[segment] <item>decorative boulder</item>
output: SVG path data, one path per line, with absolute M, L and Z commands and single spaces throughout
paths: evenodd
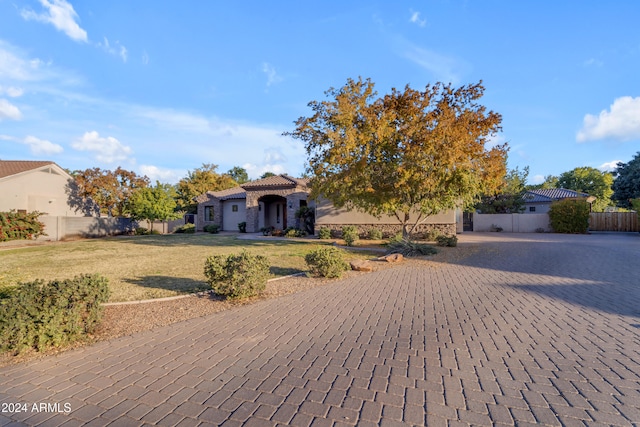
M 355 260 L 350 262 L 351 268 L 351 269 L 355 271 L 370 272 L 374 270 L 373 265 L 370 261 L 364 260 Z
M 393 253 L 395 254 L 391 254 L 383 256 L 378 258 L 378 260 L 393 263 L 399 262 L 403 261 L 403 255 L 399 253 Z

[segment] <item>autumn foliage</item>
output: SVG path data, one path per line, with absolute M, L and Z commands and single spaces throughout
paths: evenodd
M 308 103 L 314 114 L 310 117 L 298 118 L 295 131 L 284 133 L 304 142 L 309 162 L 308 171 L 311 176 L 312 197 L 322 196 L 330 200 L 335 206 L 351 208 L 377 216 L 394 215 L 403 226 L 403 235 L 408 236 L 414 228 L 429 216 L 474 201 L 481 194 L 490 194 L 500 187 L 506 171 L 506 144 L 486 148 L 489 138 L 501 130 L 501 116 L 477 103 L 485 91 L 481 83 L 456 88 L 439 83 L 429 85 L 422 91 L 414 90 L 407 85 L 403 91 L 393 89 L 390 94 L 378 98 L 371 80 L 350 80 L 340 89 L 331 88 L 326 94 L 329 100 Z

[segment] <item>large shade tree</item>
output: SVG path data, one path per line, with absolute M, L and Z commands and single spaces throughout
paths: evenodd
M 508 171 L 504 178 L 502 189 L 491 195 L 484 195 L 481 200 L 475 207 L 480 213 L 489 214 L 497 214 L 520 213 L 524 210 L 524 195 L 526 191 L 526 184 L 529 173 L 529 167 L 525 166 L 521 172 L 518 167 Z
M 501 186 L 506 170 L 506 145 L 485 146 L 489 139 L 500 130 L 501 116 L 477 103 L 485 91 L 481 83 L 456 88 L 439 83 L 427 86 L 423 91 L 414 90 L 407 85 L 403 91 L 392 89 L 390 94 L 378 98 L 371 80 L 349 79 L 346 85 L 339 89 L 331 88 L 325 93 L 329 100 L 309 102 L 309 106 L 314 113 L 311 117 L 299 117 L 294 131 L 284 133 L 304 142 L 309 162 L 308 171 L 311 176 L 311 197 L 327 197 L 335 206 L 351 208 L 377 216 L 394 215 L 402 225 L 404 238 L 409 237 L 414 229 L 432 215 L 476 200 L 480 194 L 491 194 Z
M 617 167 L 614 173 L 615 179 L 612 186 L 613 192 L 612 199 L 616 200 L 619 206 L 627 208 L 632 207 L 631 199 L 640 199 L 640 151 L 627 163 L 621 162 L 617 164 Z
M 197 209 L 197 203 L 192 199 L 209 191 L 217 191 L 235 187 L 237 184 L 231 176 L 227 174 L 221 174 L 217 172 L 218 165 L 212 164 L 204 164 L 200 167 L 188 172 L 187 176 L 179 181 L 177 185 L 177 200 L 179 208 L 191 213 L 195 213 Z
M 592 167 L 577 167 L 570 171 L 565 172 L 559 175 L 556 185 L 557 188 L 563 188 L 585 193 L 597 198 L 592 204 L 592 210 L 595 212 L 603 212 L 607 206 L 613 206 L 611 199 L 613 192 L 612 188 L 613 180 L 612 174 L 608 172 L 604 172 Z
M 95 203 L 99 208 L 101 213 L 110 216 L 126 216 L 128 199 L 135 190 L 149 186 L 149 179 L 145 176 L 138 176 L 135 172 L 126 170 L 119 166 L 115 171 L 99 169 L 98 167 L 74 172 L 75 182 L 73 186 L 71 195 L 73 200 L 77 200 L 76 204 L 80 206 L 81 204 L 86 205 L 88 201 Z

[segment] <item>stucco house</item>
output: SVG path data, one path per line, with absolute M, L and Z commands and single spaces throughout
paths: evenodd
M 588 203 L 592 203 L 596 198 L 588 195 L 588 194 L 562 188 L 559 189 L 548 189 L 530 190 L 525 193 L 524 198 L 524 213 L 533 213 L 537 214 L 542 213 L 548 213 L 551 205 L 553 202 L 566 199 L 575 199 L 582 198 L 586 199 Z
M 375 226 L 386 234 L 394 234 L 402 229 L 396 217 L 388 216 L 379 218 L 363 213 L 335 208 L 328 200 L 309 200 L 308 178 L 296 178 L 286 175 L 277 175 L 243 184 L 231 189 L 206 193 L 197 197 L 198 206 L 196 220 L 196 229 L 201 232 L 208 224 L 216 224 L 226 231 L 238 231 L 238 223 L 246 222 L 246 232 L 258 232 L 264 227 L 272 227 L 283 230 L 289 227 L 296 227 L 295 213 L 300 207 L 308 206 L 315 209 L 315 228 L 324 227 L 334 230 L 339 230 L 345 225 L 355 225 L 363 234 Z M 455 210 L 451 210 L 431 217 L 417 228 L 416 232 L 424 232 L 435 228 L 446 234 L 454 234 L 462 231 L 462 220 Z
M 53 216 L 84 216 L 83 212 L 77 211 L 69 194 L 69 186 L 74 183 L 73 177 L 52 161 L 6 161 L 0 160 L 0 211 L 6 212 L 11 210 L 29 212 L 37 211 Z

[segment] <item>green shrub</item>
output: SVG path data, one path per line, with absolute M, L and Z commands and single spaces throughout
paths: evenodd
M 438 253 L 438 250 L 434 247 L 430 245 L 403 239 L 398 240 L 393 238 L 387 245 L 388 250 L 386 251 L 389 253 L 399 253 L 406 257 L 411 257 L 425 255 L 432 255 Z
M 424 233 L 424 239 L 431 242 L 437 242 L 437 240 L 442 234 L 439 230 L 435 229 L 433 229 Z
M 331 278 L 336 278 L 341 276 L 343 272 L 349 269 L 349 265 L 344 260 L 343 255 L 343 251 L 334 247 L 329 246 L 316 249 L 305 255 L 305 261 L 310 269 L 311 273 L 315 276 Z
M 12 211 L 8 212 L 0 212 L 0 241 L 33 239 L 42 236 L 47 236 L 44 232 L 44 224 L 37 219 L 43 214 L 38 212 L 24 213 Z
M 359 240 L 359 236 L 357 228 L 354 226 L 343 226 L 341 230 L 342 232 L 342 238 L 348 246 L 353 246 L 356 241 Z
M 196 229 L 195 224 L 193 224 L 187 223 L 175 229 L 174 233 L 180 233 L 191 234 L 195 233 Z M 152 232 L 152 234 L 156 234 L 154 233 Z
M 331 239 L 331 230 L 327 227 L 323 227 L 318 230 L 318 235 L 319 239 L 327 240 L 325 239 Z
M 203 230 L 206 232 L 210 233 L 215 234 L 219 233 L 220 227 L 218 224 L 209 224 L 205 226 L 204 225 Z
M 238 223 L 238 229 L 240 233 L 246 233 L 246 228 L 247 224 L 244 220 L 243 222 Z
M 52 346 L 58 346 L 76 341 L 95 330 L 102 313 L 102 304 L 108 300 L 109 292 L 107 279 L 99 275 L 81 275 L 72 279 L 52 281 L 46 284 L 41 280 L 21 284 L 10 293 L 8 298 L 0 300 L 0 350 L 18 353 L 26 348 L 32 348 L 39 351 Z
M 298 229 L 293 227 L 288 227 L 288 228 L 284 230 L 284 236 L 288 238 L 291 238 L 302 237 L 306 236 L 306 232 L 303 230 Z
M 264 236 L 269 236 L 273 235 L 274 231 L 275 231 L 275 227 L 271 226 L 267 227 L 262 227 L 260 230 Z
M 258 294 L 264 290 L 270 273 L 267 258 L 261 255 L 252 255 L 244 249 L 240 254 L 220 255 L 214 255 L 207 258 L 204 268 L 204 273 L 212 289 L 216 294 L 229 298 L 244 298 L 253 296 Z
M 549 212 L 550 224 L 555 233 L 587 233 L 589 225 L 590 210 L 589 205 L 585 199 L 566 199 L 552 203 Z
M 458 239 L 456 235 L 447 236 L 445 235 L 439 235 L 435 240 L 438 246 L 445 247 L 456 247 L 457 245 Z
M 136 236 L 137 235 L 149 235 L 150 233 L 150 232 L 147 228 L 143 227 L 137 227 L 134 232 Z
M 382 231 L 379 230 L 375 228 L 373 228 L 368 231 L 368 238 L 371 240 L 381 240 L 383 236 Z

